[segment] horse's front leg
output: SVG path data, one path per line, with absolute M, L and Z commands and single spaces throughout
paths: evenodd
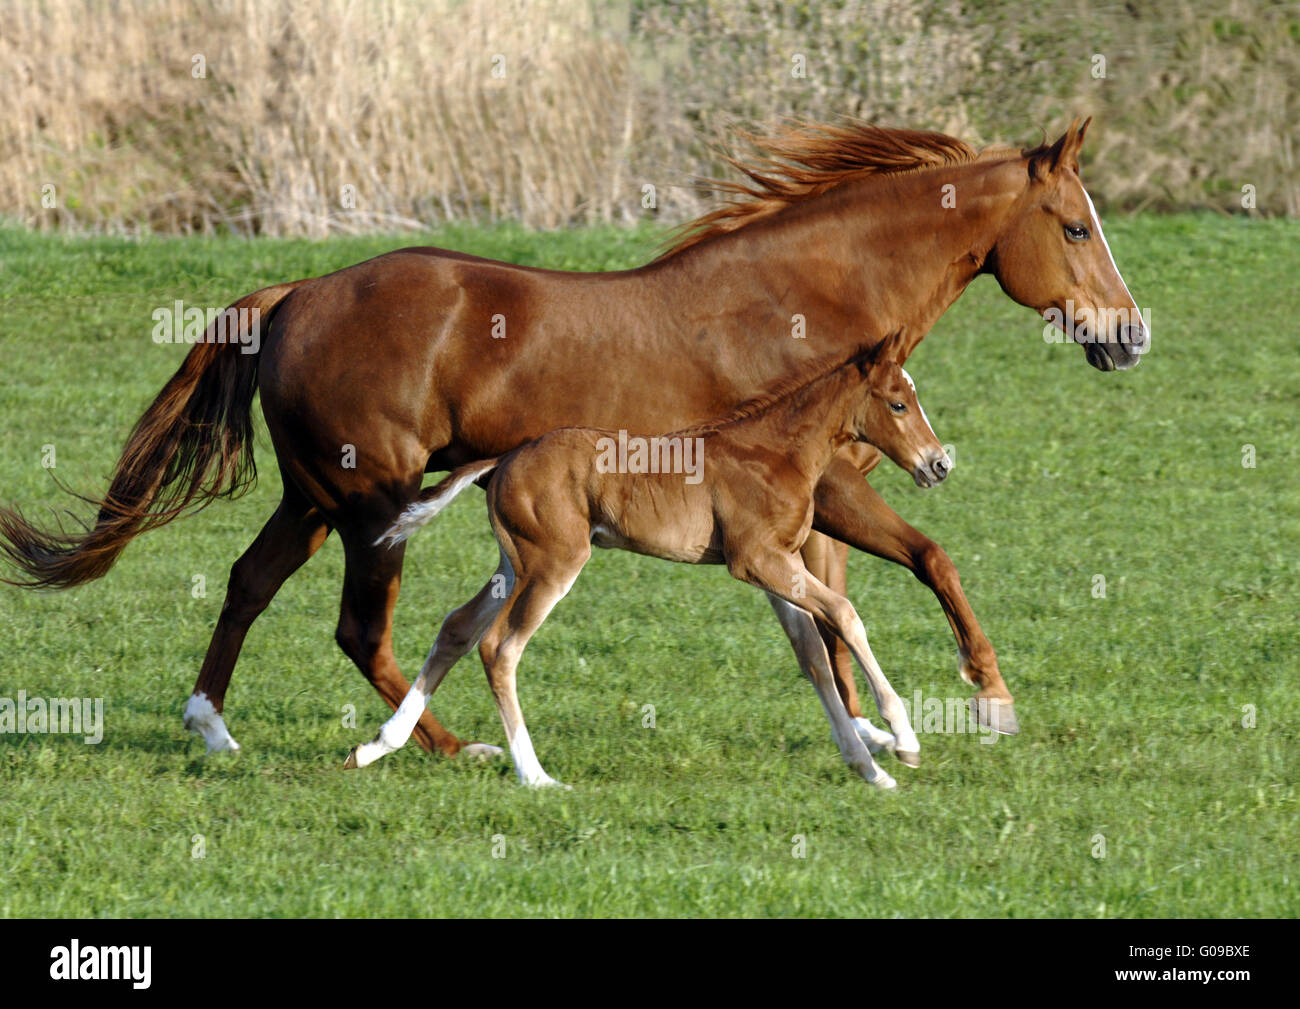
M 975 696 L 977 716 L 982 725 L 1010 735 L 1019 731 L 1011 695 L 1001 675 L 993 648 L 984 634 L 964 594 L 956 568 L 941 547 L 899 518 L 850 462 L 838 457 L 831 463 L 816 488 L 814 529 L 855 547 L 904 566 L 933 591 L 942 606 L 956 638 L 960 656 L 959 671 L 963 680 L 979 688 Z
M 796 644 L 805 637 L 792 611 L 801 611 L 840 633 L 849 629 L 851 622 L 861 623 L 848 600 L 832 592 L 805 568 L 799 555 L 734 541 L 727 548 L 727 566 L 733 577 L 763 589 L 768 594 L 781 621 Z M 808 661 L 805 669 L 815 687 L 831 726 L 833 738 L 845 762 L 867 781 L 879 788 L 894 789 L 896 781 L 877 764 L 839 696 L 824 650 L 820 649 L 820 661 Z M 873 675 L 879 669 L 864 667 L 874 694 L 894 729 L 893 739 L 908 749 L 897 754 L 911 766 L 919 765 L 919 745 L 907 719 L 904 707 L 895 695 L 892 703 L 881 703 L 890 689 L 882 674 L 878 682 Z M 862 633 L 860 658 L 869 653 Z M 845 641 L 852 649 L 856 641 Z
M 847 569 L 848 545 L 814 531 L 809 536 L 800 552 L 807 570 L 840 595 L 847 595 Z M 827 651 L 834 674 L 837 689 L 849 713 L 856 720 L 862 716 L 853 668 L 853 659 L 844 643 L 829 629 L 817 625 L 817 630 Z
M 778 596 L 768 595 L 780 622 L 792 645 L 801 669 L 815 685 L 824 677 L 825 682 L 834 684 L 838 688 L 842 685 L 838 670 L 832 671 L 828 651 L 824 643 L 823 630 L 807 612 L 787 603 Z M 845 704 L 857 733 L 873 756 L 883 751 L 897 752 L 897 741 L 893 734 L 878 728 L 861 715 L 854 716 L 846 701 Z M 853 683 L 852 668 L 848 674 L 848 682 Z M 838 643 L 842 644 L 834 632 L 828 630 Z M 844 697 L 843 689 L 837 689 L 842 701 Z M 810 570 L 813 576 L 818 577 L 815 571 Z M 847 656 L 847 646 L 843 646 Z

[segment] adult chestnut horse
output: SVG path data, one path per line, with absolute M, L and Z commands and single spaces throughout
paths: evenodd
M 374 545 L 420 490 L 424 474 L 503 454 L 557 427 L 574 425 L 648 431 L 680 429 L 723 414 L 815 361 L 900 330 L 906 357 L 977 274 L 991 273 L 1013 300 L 1060 320 L 1099 370 L 1131 367 L 1148 345 L 1148 333 L 1105 245 L 1097 215 L 1078 177 L 1078 154 L 1088 125 L 1076 123 L 1050 147 L 977 151 L 953 137 L 849 122 L 835 126 L 802 124 L 757 141 L 762 156 L 741 169 L 750 181 L 723 185 L 733 201 L 699 220 L 667 254 L 637 270 L 589 274 L 527 268 L 432 248 L 401 249 L 323 277 L 268 287 L 241 298 L 232 308 L 260 316 L 259 354 L 223 341 L 211 327 L 135 426 L 92 527 L 75 535 L 40 530 L 14 511 L 0 509 L 0 546 L 31 586 L 68 587 L 102 576 L 134 535 L 247 486 L 253 477 L 250 404 L 258 388 L 282 476 L 283 500 L 230 574 L 227 594 L 184 719 L 213 749 L 238 748 L 222 720 L 223 699 L 246 632 L 283 583 L 337 529 L 347 561 L 336 640 L 394 709 L 408 690 L 393 655 L 390 634 L 404 551 Z M 846 550 L 825 537 L 903 564 L 935 592 L 956 635 L 961 673 L 1002 731 L 1016 731 L 1012 699 L 947 554 L 895 514 L 863 478 L 880 460 L 878 451 L 855 445 L 838 455 L 817 486 L 814 528 L 805 556 L 810 571 L 842 595 Z M 454 755 L 463 744 L 425 711 L 414 733 L 420 745 Z M 851 664 L 836 644 L 836 682 L 851 716 L 861 717 Z M 807 646 L 816 629 L 783 621 L 806 671 L 821 651 Z

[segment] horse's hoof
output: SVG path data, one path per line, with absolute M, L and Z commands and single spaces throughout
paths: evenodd
M 921 763 L 921 759 L 919 751 L 910 751 L 896 750 L 895 755 L 900 762 L 906 766 L 912 768 L 919 768 Z
M 504 750 L 500 747 L 484 743 L 475 742 L 466 744 L 458 751 L 458 755 L 482 761 L 503 755 Z
M 1019 726 L 1012 701 L 978 696 L 971 699 L 972 708 L 980 725 L 1000 734 L 1013 735 L 1020 733 Z
M 890 775 L 886 772 L 882 771 L 878 777 L 870 782 L 875 788 L 886 791 L 897 789 L 897 781 Z
M 896 737 L 891 733 L 878 729 L 865 719 L 860 717 L 854 719 L 854 727 L 857 734 L 873 756 L 883 751 L 891 753 L 895 751 L 897 743 Z
M 343 765 L 343 769 L 357 769 L 359 766 L 357 759 L 357 754 L 359 747 L 354 746 L 350 751 Z

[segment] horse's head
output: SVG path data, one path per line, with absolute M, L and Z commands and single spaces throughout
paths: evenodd
M 1055 144 L 1027 153 L 1028 185 L 1013 206 L 985 264 L 1013 300 L 1033 308 L 1085 347 L 1087 362 L 1104 371 L 1134 367 L 1149 345 L 1150 333 L 1113 260 L 1092 202 L 1078 178 L 1078 156 L 1090 119 L 1080 125 L 1077 119 Z
M 856 438 L 873 445 L 913 476 L 918 486 L 928 488 L 944 480 L 954 465 L 936 437 L 921 406 L 912 380 L 897 361 L 902 349 L 900 333 L 886 338 L 866 352 L 859 362 L 864 380 L 862 397 L 852 423 Z

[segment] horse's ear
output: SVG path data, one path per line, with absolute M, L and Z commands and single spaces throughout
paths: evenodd
M 871 344 L 864 344 L 857 357 L 861 373 L 865 375 L 871 370 L 880 359 L 888 337 Z
M 860 367 L 864 374 L 877 364 L 884 361 L 896 358 L 901 342 L 901 329 L 890 333 L 875 343 L 865 347 L 860 358 Z
M 1070 166 L 1077 176 L 1079 173 L 1079 163 L 1078 156 L 1081 149 L 1089 126 L 1092 120 L 1092 116 L 1088 116 L 1078 127 L 1074 134 L 1073 148 Z M 1076 118 L 1075 123 L 1079 122 Z
M 1040 180 L 1065 168 L 1069 168 L 1077 174 L 1079 170 L 1078 154 L 1083 142 L 1091 117 L 1082 122 L 1076 117 L 1062 136 L 1050 147 L 1035 154 L 1030 160 L 1029 171 L 1031 178 Z

